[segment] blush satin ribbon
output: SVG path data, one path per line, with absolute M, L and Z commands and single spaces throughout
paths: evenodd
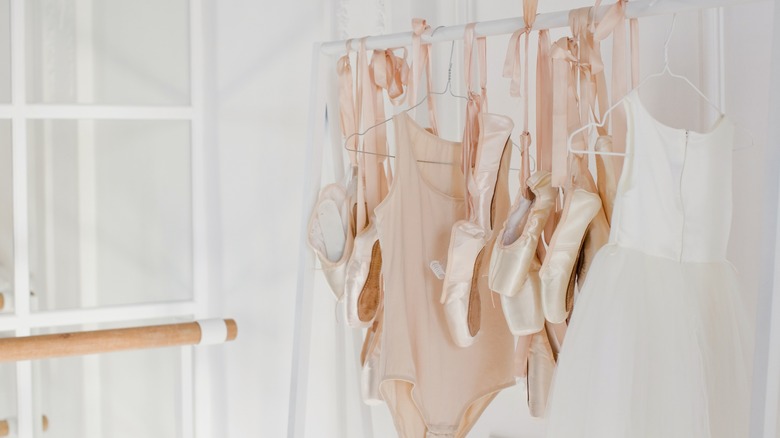
M 593 10 L 601 4 L 599 0 L 593 8 L 581 8 L 570 12 L 570 22 L 573 38 L 561 38 L 553 46 L 551 53 L 553 68 L 553 107 L 552 164 L 553 186 L 562 188 L 567 178 L 567 145 L 569 133 L 590 121 L 590 117 L 597 121 L 601 121 L 601 115 L 609 106 L 608 101 L 614 103 L 623 98 L 627 92 L 626 38 L 625 25 L 625 0 L 620 0 L 610 7 L 598 24 L 592 21 Z M 608 99 L 604 66 L 599 43 L 611 34 L 613 38 L 612 99 Z M 616 152 L 625 150 L 625 115 L 621 107 L 612 111 L 612 131 Z M 638 84 L 638 27 L 636 19 L 630 19 L 632 87 Z M 572 139 L 572 149 L 585 150 L 587 142 L 585 134 Z M 609 127 L 606 123 L 598 129 L 599 136 L 607 134 Z M 579 81 L 580 95 L 576 91 L 576 85 Z
M 510 89 L 510 95 L 514 97 L 522 97 L 524 104 L 522 132 L 520 137 L 521 157 L 521 164 L 520 179 L 522 196 L 529 200 L 533 195 L 525 182 L 530 176 L 530 151 L 531 139 L 529 131 L 529 86 L 528 82 L 529 70 L 529 46 L 530 34 L 536 17 L 537 5 L 537 0 L 523 0 L 523 18 L 525 27 L 514 32 L 510 37 L 503 69 L 503 77 L 511 78 Z M 523 36 L 525 36 L 522 53 L 520 40 Z
M 461 159 L 461 169 L 465 177 L 465 193 L 474 193 L 478 191 L 473 173 L 475 164 L 480 133 L 479 114 L 487 112 L 487 101 L 486 82 L 487 78 L 486 37 L 475 37 L 475 31 L 476 23 L 466 24 L 464 35 L 464 77 L 467 90 L 468 101 L 466 106 Z M 472 86 L 473 81 L 472 74 L 473 50 L 475 41 L 477 47 L 480 90 L 478 93 L 474 92 Z M 473 203 L 473 199 L 469 195 L 467 205 L 467 216 L 470 218 L 476 207 Z
M 430 128 L 434 135 L 438 135 L 438 127 L 435 108 L 435 102 L 430 94 L 432 90 L 432 70 L 431 63 L 430 44 L 422 44 L 422 35 L 432 35 L 432 30 L 425 19 L 417 18 L 412 19 L 412 55 L 413 59 L 412 68 L 412 77 L 410 80 L 408 96 L 408 103 L 410 107 L 417 104 L 417 93 L 422 74 L 424 68 L 426 72 L 427 86 L 427 103 L 428 107 Z

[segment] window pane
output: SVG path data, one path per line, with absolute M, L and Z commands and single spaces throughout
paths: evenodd
M 181 348 L 165 348 L 33 361 L 33 376 L 35 396 L 34 413 L 36 418 L 46 417 L 48 421 L 48 432 L 36 428 L 35 437 L 79 438 L 90 437 L 131 438 L 144 437 L 181 437 L 178 415 L 181 411 L 181 381 Z M 77 327 L 66 330 L 84 330 Z M 49 332 L 36 331 L 35 335 Z
M 12 181 L 13 175 L 12 158 L 11 125 L 10 120 L 0 120 L 0 294 L 4 295 L 3 304 L 0 313 L 12 311 L 12 305 L 10 299 L 12 294 L 13 270 L 13 190 Z
M 36 103 L 165 104 L 187 104 L 189 100 L 189 12 L 187 0 L 63 0 L 59 1 L 29 0 L 27 4 L 27 52 L 28 101 Z
M 179 121 L 46 121 L 29 122 L 30 247 L 31 282 L 40 310 L 114 305 L 145 302 L 191 299 L 192 286 L 190 156 L 189 123 Z
M 10 46 L 11 42 L 10 35 L 10 0 L 0 0 L 0 103 L 10 103 L 11 99 L 11 59 Z

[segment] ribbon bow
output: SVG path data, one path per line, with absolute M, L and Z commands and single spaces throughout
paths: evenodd
M 406 60 L 407 56 L 407 51 L 404 47 L 403 57 L 398 57 L 391 49 L 383 50 L 376 50 L 373 52 L 370 69 L 373 82 L 378 87 L 387 91 L 388 96 L 393 104 L 397 106 L 403 103 L 405 98 L 404 89 L 408 82 L 409 76 L 409 67 Z
M 503 69 L 503 77 L 511 78 L 510 87 L 510 95 L 514 97 L 520 97 L 524 98 L 523 130 L 520 138 L 521 156 L 521 171 L 520 175 L 522 195 L 529 200 L 532 196 L 530 190 L 525 183 L 530 174 L 530 151 L 531 139 L 529 131 L 529 86 L 528 82 L 529 70 L 529 50 L 530 34 L 537 15 L 537 6 L 538 0 L 523 0 L 523 15 L 524 27 L 516 31 L 511 35 Z M 520 39 L 525 35 L 524 50 L 521 55 Z M 522 70 L 525 70 L 524 77 Z
M 526 74 L 528 76 L 528 57 L 530 33 L 536 18 L 537 0 L 524 0 L 523 5 L 523 12 L 524 28 L 519 29 L 512 34 L 508 45 L 507 52 L 503 69 L 503 77 L 507 78 L 511 78 L 510 89 L 510 95 L 514 97 L 521 97 L 523 94 L 521 90 L 521 58 L 524 59 Z M 523 58 L 520 53 L 520 39 L 525 34 L 525 55 Z M 526 76 L 526 83 L 525 92 L 527 100 L 528 89 Z
M 422 35 L 431 35 L 431 29 L 426 20 L 419 18 L 413 18 L 412 23 L 412 52 L 414 60 L 412 66 L 413 80 L 411 90 L 409 94 L 409 105 L 416 105 L 417 86 L 422 74 L 422 64 L 427 64 L 427 73 L 430 78 L 430 65 L 428 62 L 429 50 L 428 46 L 423 47 L 422 42 Z

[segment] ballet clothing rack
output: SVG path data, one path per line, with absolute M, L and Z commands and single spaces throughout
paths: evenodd
M 666 15 L 746 3 L 758 0 L 687 0 L 683 1 L 655 0 L 634 0 L 625 4 L 626 19 L 662 15 Z M 525 26 L 522 16 L 476 23 L 475 36 L 491 36 L 509 34 Z M 404 32 L 368 37 L 365 42 L 367 49 L 382 49 L 402 47 L 410 45 L 412 40 L 412 32 Z M 531 30 L 539 30 L 569 27 L 569 11 L 557 11 L 557 12 L 538 14 Z M 422 43 L 444 42 L 462 39 L 465 31 L 465 24 L 458 25 L 435 27 L 432 35 L 422 34 Z M 347 40 L 341 40 L 321 43 L 321 53 L 327 55 L 336 55 L 346 52 Z M 601 18 L 612 5 L 606 4 L 600 6 L 596 12 L 597 20 Z M 350 41 L 350 50 L 357 50 L 358 40 L 354 39 Z
M 231 319 L 207 319 L 193 322 L 161 325 L 154 325 L 125 328 L 75 332 L 55 334 L 5 338 L 0 338 L 0 363 L 5 362 L 85 355 L 101 353 L 190 345 L 206 345 L 223 343 L 236 339 L 238 330 L 236 322 Z
M 314 43 L 312 49 L 311 85 L 304 173 L 305 177 L 301 224 L 299 230 L 299 257 L 288 420 L 287 438 L 303 438 L 305 434 L 313 313 L 315 259 L 306 244 L 308 216 L 316 203 L 322 177 L 323 153 L 329 137 L 334 175 L 344 175 L 342 142 L 336 128 L 328 130 L 328 126 L 338 126 L 337 98 L 335 98 L 335 57 L 358 48 L 358 39 Z M 759 0 L 631 0 L 625 6 L 626 19 L 675 14 L 756 2 Z M 719 83 L 712 92 L 722 99 L 725 94 L 723 40 L 723 10 L 717 10 L 709 14 L 712 33 L 718 35 L 706 43 L 719 61 Z M 476 23 L 475 36 L 493 36 L 510 34 L 525 27 L 522 16 Z M 366 37 L 365 49 L 384 49 L 411 46 L 413 32 L 398 33 Z M 432 33 L 422 35 L 422 43 L 429 44 L 463 39 L 466 24 L 436 27 L 434 23 Z M 532 30 L 569 28 L 569 10 L 537 14 Z M 335 353 L 339 360 L 338 369 L 346 370 L 345 347 L 346 330 L 343 324 L 337 324 Z M 754 403 L 765 399 L 758 392 L 767 390 L 768 369 L 764 368 L 754 374 Z M 361 408 L 363 436 L 372 438 L 371 413 L 364 404 Z M 340 393 L 334 395 L 337 405 L 346 406 L 346 373 L 337 382 Z M 752 426 L 763 423 L 770 408 L 756 408 L 752 415 Z M 770 286 L 767 291 L 761 291 L 759 307 L 763 305 L 771 307 L 773 290 Z M 756 340 L 757 348 L 771 348 L 769 334 L 759 334 Z M 766 269 L 761 280 L 773 285 L 773 269 Z M 358 352 L 361 344 L 358 334 L 350 330 L 350 338 Z M 769 159 L 767 167 L 773 167 L 771 174 L 776 175 L 780 170 L 780 163 Z M 597 19 L 601 18 L 612 4 L 604 4 L 595 11 Z M 777 199 L 768 199 L 768 209 L 777 208 Z M 753 437 L 765 437 L 760 428 L 752 431 Z M 328 107 L 327 115 L 331 115 L 329 124 L 325 115 Z M 522 9 L 518 0 L 518 10 Z

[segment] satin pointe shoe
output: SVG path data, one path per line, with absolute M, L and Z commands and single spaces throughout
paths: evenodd
M 603 208 L 600 208 L 588 227 L 583 244 L 582 252 L 580 256 L 580 261 L 577 268 L 577 284 L 581 291 L 585 281 L 589 270 L 596 255 L 601 248 L 609 242 L 610 227 Z
M 575 273 L 570 280 L 567 295 L 567 309 L 571 309 L 573 302 L 575 282 L 582 289 L 591 265 L 599 249 L 609 241 L 610 227 L 603 208 L 604 203 L 600 195 L 600 208 L 589 224 L 583 241 L 581 251 L 576 266 Z M 570 164 L 575 167 L 574 171 L 575 179 L 572 183 L 574 187 L 596 194 L 602 189 L 594 180 L 587 166 L 587 160 L 583 157 L 573 157 Z M 602 147 L 611 147 L 611 137 L 601 136 Z M 601 162 L 611 166 L 611 162 Z M 609 184 L 605 180 L 602 184 Z M 599 158 L 612 158 L 606 156 Z
M 486 232 L 483 228 L 469 221 L 462 220 L 455 223 L 452 229 L 445 277 L 442 289 L 441 302 L 444 306 L 445 314 L 450 334 L 455 344 L 461 347 L 467 347 L 473 344 L 475 337 L 479 330 L 480 320 L 480 308 L 479 291 L 477 286 L 478 272 L 487 237 Z
M 382 309 L 380 308 L 377 316 L 371 326 L 367 331 L 360 357 L 361 363 L 361 397 L 364 403 L 368 405 L 377 405 L 383 402 L 379 389 L 381 380 L 380 369 L 381 340 L 383 325 Z
M 470 220 L 488 231 L 488 241 L 494 228 L 495 212 L 495 199 L 498 176 L 502 161 L 512 152 L 508 140 L 514 125 L 510 118 L 494 114 L 481 113 L 478 119 L 480 128 L 478 145 L 473 173 L 468 189 L 471 206 Z
M 441 299 L 451 336 L 455 344 L 461 347 L 467 347 L 473 344 L 481 323 L 481 306 L 478 282 L 485 246 L 490 239 L 496 210 L 495 199 L 498 176 L 502 163 L 508 159 L 507 151 L 511 151 L 508 139 L 514 123 L 507 117 L 489 114 L 479 114 L 478 120 L 480 128 L 474 168 L 468 181 L 469 219 L 456 222 L 452 229 Z
M 368 226 L 355 237 L 352 254 L 346 266 L 345 294 L 346 298 L 346 319 L 348 326 L 355 328 L 361 328 L 370 326 L 376 316 L 382 301 L 381 269 L 382 261 L 380 245 L 375 224 L 372 220 Z
M 617 187 L 618 171 L 613 156 L 596 155 L 597 182 L 592 184 L 592 177 L 588 176 L 590 187 L 596 187 L 602 204 L 602 209 L 595 216 L 588 229 L 583 246 L 583 252 L 581 262 L 577 272 L 577 283 L 581 290 L 584 285 L 590 267 L 599 249 L 608 243 L 610 232 L 611 216 Z M 595 150 L 601 152 L 612 152 L 612 141 L 611 136 L 601 136 L 596 141 Z
M 529 357 L 531 339 L 533 335 L 527 335 L 523 336 L 519 336 L 516 341 L 514 359 L 514 374 L 517 379 L 526 379 L 528 371 L 528 355 Z
M 545 329 L 552 351 L 555 362 L 557 363 L 558 357 L 565 339 L 565 336 L 569 325 L 565 322 L 561 323 L 551 323 L 547 320 L 545 323 Z
M 508 326 L 512 334 L 516 336 L 524 336 L 539 332 L 544 328 L 544 316 L 541 303 L 541 288 L 539 276 L 539 270 L 541 266 L 537 256 L 532 259 L 532 264 L 525 281 L 516 295 L 510 297 L 503 295 L 500 296 L 503 312 Z
M 314 252 L 319 260 L 324 275 L 329 286 L 338 301 L 342 298 L 345 288 L 345 279 L 347 262 L 351 255 L 353 247 L 353 235 L 348 208 L 348 197 L 345 189 L 342 185 L 333 183 L 326 186 L 322 189 L 309 221 L 308 228 L 307 244 Z
M 527 180 L 527 184 L 534 196 L 533 201 L 529 201 L 520 195 L 493 247 L 490 270 L 488 279 L 490 289 L 504 296 L 514 296 L 522 287 L 530 269 L 543 230 L 555 205 L 557 191 L 551 185 L 551 176 L 549 172 L 543 171 L 537 171 Z
M 533 417 L 540 418 L 544 417 L 555 368 L 555 361 L 550 343 L 547 334 L 544 329 L 532 336 L 528 360 L 528 375 L 527 379 L 528 391 L 528 404 L 530 415 Z
M 565 199 L 563 212 L 559 223 L 553 235 L 540 272 L 540 276 L 542 295 L 542 305 L 545 317 L 549 322 L 558 323 L 566 320 L 571 303 L 571 296 L 570 291 L 573 287 L 574 270 L 588 226 L 601 207 L 600 199 L 596 194 L 580 188 L 570 189 Z

